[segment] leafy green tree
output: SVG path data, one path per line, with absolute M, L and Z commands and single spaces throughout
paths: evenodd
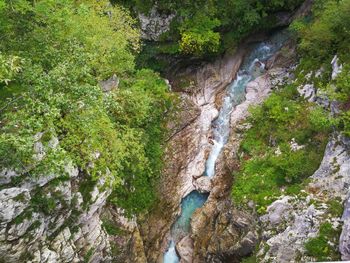
M 349 16 L 350 10 L 350 1 L 348 0 L 339 1 L 333 0 L 329 0 L 325 1 L 321 1 L 322 5 L 316 5 L 314 12 L 315 16 L 313 22 L 308 24 L 306 20 L 302 26 L 301 21 L 295 22 L 292 28 L 298 32 L 301 38 L 300 49 L 304 54 L 305 57 L 309 57 L 315 59 L 319 62 L 328 59 L 338 53 L 338 55 L 343 56 L 349 59 L 349 48 L 350 32 L 349 34 L 350 22 Z
M 279 11 L 293 11 L 297 6 L 301 4 L 302 0 L 276 0 L 272 1 L 260 0 L 254 0 L 250 1 L 242 0 L 211 0 L 207 1 L 201 0 L 194 1 L 186 0 L 159 0 L 161 1 L 149 0 L 144 1 L 134 0 L 129 1 L 121 0 L 115 0 L 111 2 L 120 3 L 130 8 L 135 12 L 148 13 L 152 7 L 156 7 L 160 13 L 175 13 L 176 17 L 172 23 L 170 32 L 164 34 L 165 44 L 163 45 L 168 45 L 170 40 L 175 43 L 179 43 L 178 52 L 188 56 L 189 55 L 204 57 L 220 52 L 226 49 L 234 47 L 249 33 L 258 29 L 274 26 L 276 21 L 274 14 Z M 174 54 L 174 49 L 161 48 L 160 52 Z
M 139 32 L 129 13 L 119 6 L 112 6 L 106 1 L 90 1 L 48 0 L 30 1 L 22 0 L 6 1 L 0 0 L 0 60 L 2 64 L 0 71 L 0 97 L 6 98 L 0 105 L 0 166 L 14 169 L 26 176 L 33 176 L 55 173 L 64 174 L 66 165 L 71 162 L 78 167 L 86 182 L 79 187 L 86 198 L 94 183 L 103 176 L 108 187 L 112 185 L 115 190 L 113 197 L 118 205 L 134 212 L 141 212 L 150 207 L 156 198 L 154 187 L 160 172 L 162 161 L 162 137 L 165 114 L 172 104 L 166 83 L 156 74 L 148 70 L 134 71 L 134 58 L 140 47 Z M 121 80 L 120 87 L 105 95 L 98 82 L 107 78 L 115 73 Z
M 181 34 L 180 47 L 181 52 L 188 54 L 193 54 L 199 56 L 209 53 L 214 53 L 218 51 L 220 44 L 220 33 L 212 31 L 221 24 L 218 19 L 212 19 L 204 14 L 198 13 L 192 19 L 187 21 L 180 29 Z
M 14 56 L 6 56 L 0 53 L 0 83 L 4 83 L 7 85 L 10 81 L 14 79 L 21 69 L 22 63 L 23 65 L 23 61 L 20 57 Z

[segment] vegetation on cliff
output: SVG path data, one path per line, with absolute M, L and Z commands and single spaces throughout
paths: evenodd
M 202 57 L 222 51 L 225 49 L 233 49 L 242 38 L 253 31 L 261 29 L 265 29 L 275 25 L 277 18 L 275 15 L 277 12 L 294 10 L 302 1 L 279 0 L 271 1 L 253 0 L 255 1 L 235 0 L 224 1 L 220 0 L 204 1 L 173 1 L 167 0 L 157 1 L 153 0 L 141 1 L 135 0 L 129 1 L 117 0 L 113 2 L 122 3 L 137 12 L 147 13 L 155 6 L 160 13 L 175 13 L 177 18 L 173 20 L 171 27 L 171 31 L 164 34 L 162 38 L 167 44 L 163 47 L 161 47 L 161 51 L 167 53 L 180 53 Z
M 319 88 L 325 92 L 333 100 L 340 102 L 339 108 L 341 111 L 336 117 L 338 124 L 337 126 L 345 135 L 350 136 L 350 74 L 350 49 L 349 45 L 350 41 L 350 19 L 349 15 L 350 11 L 350 0 L 336 1 L 329 0 L 327 1 L 321 1 L 322 4 L 315 5 L 314 18 L 311 22 L 303 21 L 296 21 L 291 27 L 298 32 L 300 39 L 299 51 L 302 57 L 300 68 L 305 71 L 310 71 L 322 68 L 325 72 L 325 78 L 317 82 Z M 330 76 L 331 70 L 330 63 L 335 54 L 338 56 L 343 68 L 341 72 L 334 81 Z
M 349 16 L 350 0 L 338 1 L 330 0 L 316 3 L 313 17 L 295 21 L 290 28 L 299 39 L 299 52 L 301 56 L 301 62 L 296 71 L 297 81 L 292 84 L 281 87 L 270 96 L 263 104 L 251 110 L 251 117 L 247 120 L 253 125 L 246 134 L 241 144 L 241 149 L 243 154 L 241 171 L 237 174 L 232 192 L 235 202 L 242 205 L 250 200 L 254 201 L 259 212 L 264 212 L 267 205 L 281 195 L 281 189 L 287 193 L 298 192 L 304 180 L 310 176 L 318 167 L 322 158 L 325 145 L 331 127 L 336 127 L 346 135 L 349 135 L 349 115 L 350 81 L 348 64 L 349 58 L 348 44 L 350 40 L 350 35 L 348 31 L 350 20 Z M 340 113 L 330 118 L 330 108 L 324 109 L 314 103 L 309 102 L 298 94 L 297 88 L 308 83 L 312 83 L 332 100 L 340 102 Z M 331 77 L 331 61 L 335 54 L 339 56 L 341 62 L 344 66 L 342 73 L 333 81 Z M 292 150 L 293 142 L 302 147 L 298 150 Z M 321 69 L 322 77 L 317 77 L 315 72 Z
M 248 120 L 252 125 L 245 135 L 241 145 L 242 156 L 241 160 L 241 171 L 236 175 L 232 193 L 235 203 L 240 206 L 245 205 L 250 201 L 254 201 L 259 213 L 263 213 L 268 205 L 278 198 L 281 194 L 281 189 L 287 193 L 300 191 L 300 184 L 316 170 L 321 162 L 331 125 L 331 121 L 324 110 L 306 101 L 298 96 L 295 86 L 291 85 L 271 95 L 262 105 L 252 109 L 252 115 Z
M 115 189 L 112 200 L 122 207 L 134 212 L 142 211 L 150 207 L 155 199 L 154 186 L 160 171 L 165 113 L 171 106 L 171 98 L 167 92 L 168 88 L 165 82 L 155 73 L 149 70 L 134 70 L 134 58 L 140 47 L 139 32 L 134 21 L 125 10 L 117 6 L 113 7 L 105 1 L 28 1 L 24 0 L 8 1 L 1 0 L 0 5 L 0 115 L 0 166 L 14 169 L 20 173 L 33 177 L 43 174 L 49 175 L 53 173 L 64 174 L 64 168 L 70 161 L 79 168 L 80 174 L 94 182 L 102 178 Z M 121 80 L 118 88 L 108 93 L 103 93 L 98 81 L 107 79 L 114 74 Z
M 235 180 L 232 192 L 232 197 L 236 205 L 257 209 L 258 213 L 265 214 L 267 206 L 283 195 L 292 195 L 301 200 L 306 196 L 310 197 L 307 188 L 308 178 L 319 166 L 324 154 L 324 148 L 331 131 L 335 131 L 346 136 L 350 135 L 350 73 L 349 69 L 350 59 L 349 54 L 350 0 L 338 0 L 315 1 L 312 16 L 297 20 L 290 27 L 298 41 L 298 53 L 300 57 L 300 63 L 295 71 L 296 79 L 294 83 L 280 87 L 261 105 L 251 110 L 251 116 L 247 121 L 253 125 L 245 135 L 241 145 L 241 170 L 234 174 Z M 329 200 L 327 204 L 328 210 L 324 215 L 324 221 L 320 222 L 318 234 L 314 237 L 307 239 L 304 245 L 305 255 L 311 260 L 325 261 L 340 259 L 340 254 L 335 244 L 339 244 L 340 226 L 330 224 L 328 218 L 340 218 L 343 211 L 343 204 L 335 200 Z M 297 89 L 307 84 L 314 90 L 319 98 L 318 103 L 310 102 L 299 94 Z M 253 256 L 246 262 L 256 262 L 261 261 Z M 340 59 L 335 66 L 335 54 Z

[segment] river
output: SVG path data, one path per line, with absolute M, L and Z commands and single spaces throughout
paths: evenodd
M 246 56 L 235 79 L 229 84 L 218 116 L 212 123 L 213 138 L 211 138 L 213 145 L 207 160 L 206 161 L 204 176 L 212 177 L 215 176 L 215 168 L 216 162 L 223 148 L 227 142 L 230 134 L 230 124 L 231 114 L 235 107 L 244 101 L 245 97 L 245 92 L 247 84 L 265 72 L 265 62 L 279 50 L 288 38 L 288 32 L 281 31 L 271 36 L 268 40 L 260 43 L 252 44 L 250 51 Z M 196 209 L 202 207 L 210 194 L 203 194 L 196 191 L 193 191 L 182 199 L 181 206 L 181 212 L 172 226 L 170 235 L 169 246 L 164 256 L 164 263 L 178 263 L 180 260 L 175 248 L 177 242 L 190 233 L 190 224 L 191 218 Z

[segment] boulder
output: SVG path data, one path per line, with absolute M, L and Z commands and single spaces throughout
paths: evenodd
M 107 92 L 109 92 L 113 90 L 118 88 L 120 79 L 114 74 L 112 77 L 106 80 L 102 81 L 99 83 L 102 90 L 102 91 Z
M 15 187 L 11 188 L 9 188 L 1 190 L 0 193 L 0 219 L 1 225 L 5 224 L 9 222 L 15 218 L 21 213 L 22 213 L 27 206 L 30 199 L 30 194 L 28 190 Z
M 193 256 L 192 258 L 193 250 L 193 241 L 191 237 L 189 236 L 185 236 L 184 238 L 179 241 L 176 245 L 176 250 L 178 254 L 180 257 L 180 263 L 192 263 L 193 261 Z
M 274 226 L 280 224 L 291 216 L 291 213 L 293 208 L 291 204 L 289 203 L 290 197 L 286 196 L 281 199 L 276 201 L 269 206 L 268 206 L 267 210 L 267 214 L 261 217 L 262 222 L 268 222 L 269 225 Z
M 342 72 L 342 66 L 343 68 L 342 64 L 339 64 L 339 59 L 336 54 L 331 61 L 332 69 L 332 78 L 333 80 L 337 78 L 336 77 Z
M 314 102 L 316 99 L 316 90 L 313 84 L 306 84 L 304 85 L 299 87 L 298 90 L 299 94 L 309 101 L 310 102 Z
M 164 33 L 168 31 L 170 28 L 170 24 L 174 18 L 175 17 L 174 13 L 167 14 L 163 14 L 159 13 L 156 6 L 154 6 L 150 11 L 148 14 L 144 14 L 140 13 L 138 16 L 140 22 L 141 28 L 141 37 L 144 39 L 155 41 L 159 40 L 160 36 Z
M 212 187 L 212 181 L 209 177 L 205 176 L 201 176 L 193 181 L 193 186 L 194 184 L 195 189 L 201 193 L 209 193 L 211 191 Z

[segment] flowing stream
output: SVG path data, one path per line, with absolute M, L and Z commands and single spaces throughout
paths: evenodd
M 235 79 L 227 88 L 227 93 L 223 100 L 223 104 L 216 119 L 212 122 L 213 132 L 213 146 L 206 162 L 204 176 L 213 177 L 215 174 L 215 164 L 221 152 L 229 137 L 230 129 L 230 120 L 233 109 L 245 100 L 245 90 L 248 83 L 264 73 L 265 69 L 265 61 L 281 48 L 283 44 L 288 38 L 288 33 L 285 31 L 280 31 L 272 36 L 268 41 L 253 45 L 250 53 L 245 58 Z M 164 263 L 178 263 L 180 260 L 175 248 L 177 242 L 190 233 L 190 221 L 192 216 L 196 209 L 202 207 L 208 198 L 208 194 L 202 194 L 196 191 L 194 191 L 184 197 L 181 203 L 181 213 L 171 228 L 171 238 L 168 249 L 164 255 Z

